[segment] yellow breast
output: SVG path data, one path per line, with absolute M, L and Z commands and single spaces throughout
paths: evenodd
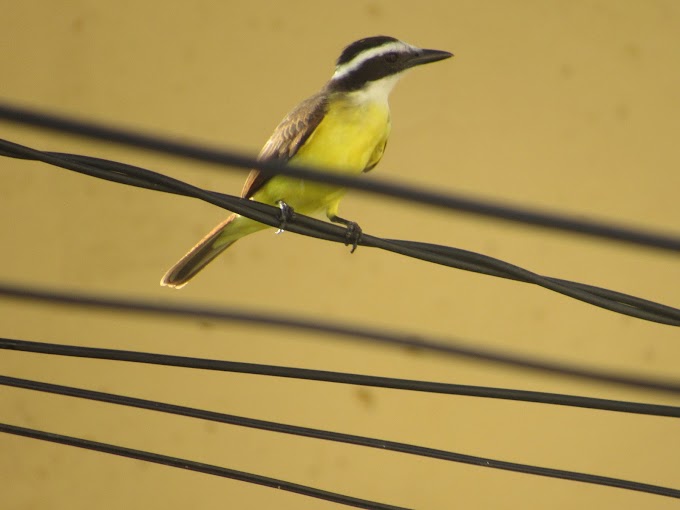
M 371 101 L 358 102 L 348 98 L 341 98 L 331 102 L 326 114 L 314 131 L 290 161 L 293 165 L 307 166 L 350 174 L 358 174 L 375 165 L 381 159 L 391 127 L 390 123 L 389 108 L 386 101 L 375 102 Z M 303 214 L 310 214 L 325 209 L 329 204 L 338 200 L 344 193 L 344 189 L 277 175 L 252 197 L 256 200 L 272 204 L 278 200 L 282 200 Z
M 390 131 L 389 109 L 386 103 L 372 103 L 356 104 L 348 98 L 331 104 L 324 118 L 304 145 L 292 159 L 295 164 L 329 168 L 350 173 L 360 173 L 376 162 L 371 161 L 376 151 L 382 152 Z

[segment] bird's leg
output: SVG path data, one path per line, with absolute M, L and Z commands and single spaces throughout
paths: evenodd
M 355 222 L 347 220 L 338 216 L 334 214 L 328 214 L 328 217 L 331 222 L 339 223 L 345 225 L 347 228 L 345 239 L 345 245 L 351 245 L 352 248 L 350 253 L 354 253 L 362 236 L 362 230 L 360 226 Z
M 294 211 L 292 207 L 282 200 L 278 200 L 276 203 L 280 209 L 280 224 L 276 234 L 280 234 L 284 232 L 288 222 L 292 220 L 294 215 Z

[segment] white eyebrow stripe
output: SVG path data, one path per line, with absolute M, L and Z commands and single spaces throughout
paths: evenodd
M 358 55 L 352 60 L 336 68 L 333 79 L 337 79 L 347 75 L 359 67 L 365 62 L 377 56 L 383 55 L 393 51 L 402 52 L 409 50 L 415 50 L 416 48 L 401 41 L 395 41 L 363 52 Z

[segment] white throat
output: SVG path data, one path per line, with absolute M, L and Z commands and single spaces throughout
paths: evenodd
M 391 75 L 376 81 L 370 82 L 363 88 L 355 91 L 349 92 L 348 95 L 351 99 L 357 103 L 387 104 L 390 93 L 401 77 L 401 73 L 397 74 Z

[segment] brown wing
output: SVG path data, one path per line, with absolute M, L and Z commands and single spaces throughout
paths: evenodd
M 264 161 L 273 160 L 286 162 L 293 157 L 320 123 L 327 110 L 327 98 L 325 94 L 319 93 L 302 102 L 282 120 L 260 152 L 258 159 Z M 272 175 L 264 175 L 258 170 L 254 169 L 249 174 L 241 194 L 242 198 L 250 198 L 270 179 Z

